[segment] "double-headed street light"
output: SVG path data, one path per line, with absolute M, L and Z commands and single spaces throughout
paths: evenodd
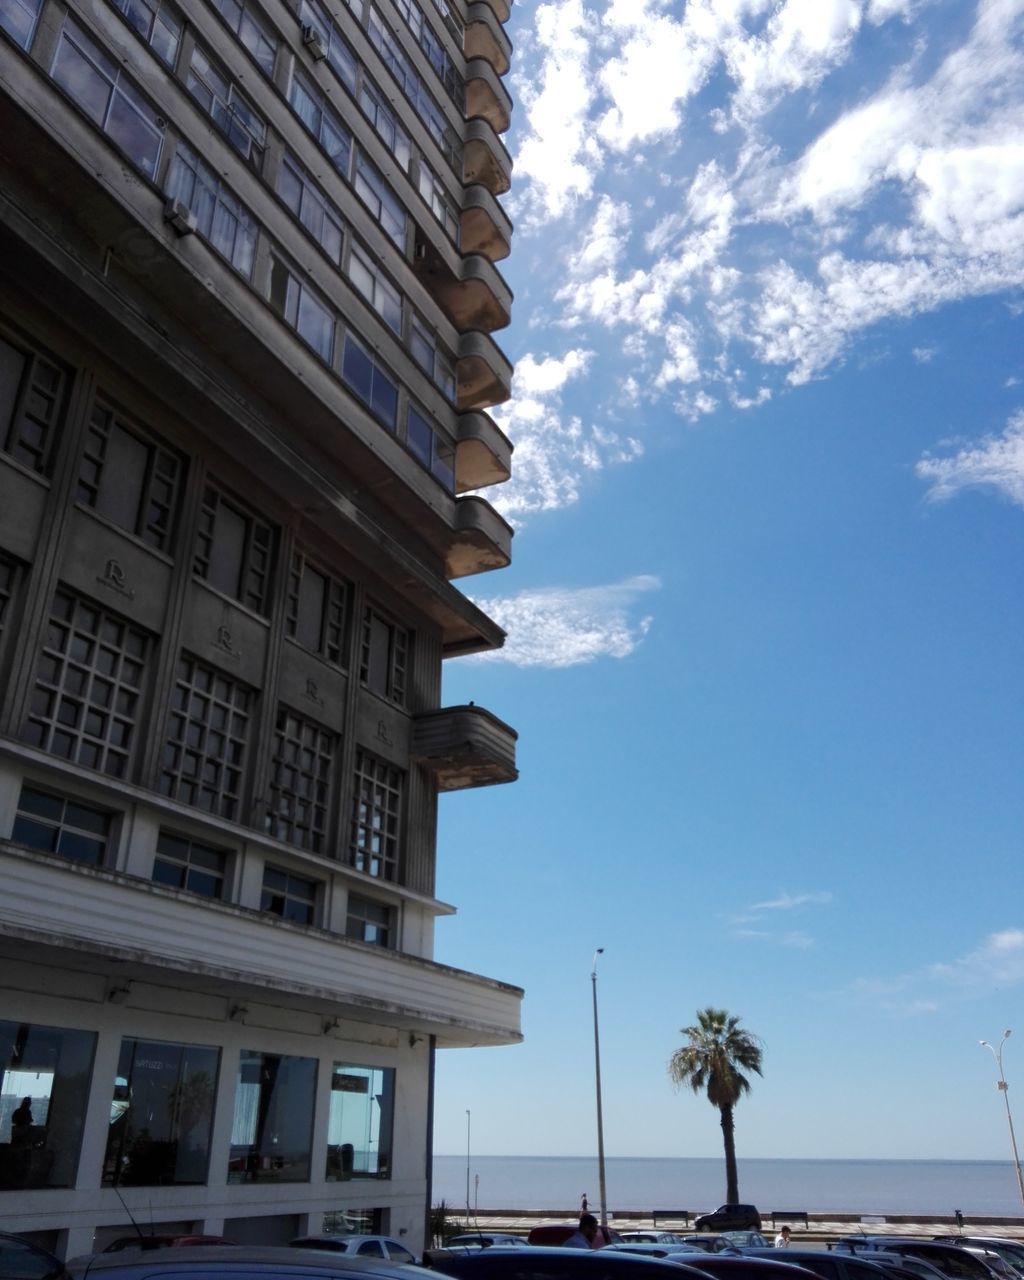
M 1008 1086 L 1004 1076 L 1002 1061 L 1002 1050 L 1006 1040 L 1011 1034 L 1011 1030 L 1007 1029 L 1003 1033 L 998 1049 L 985 1040 L 980 1040 L 980 1045 L 988 1049 L 995 1059 L 998 1071 L 997 1087 L 1002 1094 L 1006 1108 L 1006 1112 L 1013 1157 L 1019 1193 L 1024 1205 L 1024 1179 L 1018 1154 L 1008 1096 Z
M 593 957 L 591 978 L 592 984 L 594 1040 L 597 1118 L 598 1162 L 601 1220 L 601 1228 L 607 1228 L 607 1208 L 602 1103 L 597 992 L 597 960 L 599 955 L 603 953 L 604 948 L 597 948 Z

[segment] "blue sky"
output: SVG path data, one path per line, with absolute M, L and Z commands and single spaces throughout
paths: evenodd
M 459 913 L 437 923 L 437 958 L 525 987 L 523 1046 L 440 1054 L 435 1149 L 464 1152 L 468 1107 L 479 1154 L 590 1154 L 595 1148 L 589 966 L 598 945 L 608 1155 L 718 1155 L 721 1131 L 708 1103 L 670 1088 L 665 1064 L 698 1007 L 725 1006 L 765 1040 L 764 1076 L 736 1114 L 740 1156 L 1009 1158 L 994 1063 L 977 1042 L 1019 1025 L 1003 1057 L 1024 1130 L 1024 913 L 1021 866 L 1024 831 L 1024 349 L 1024 0 L 517 0 L 512 13 L 516 240 L 505 273 L 517 296 L 513 324 L 500 340 L 518 366 L 512 401 L 494 414 L 516 445 L 514 480 L 487 495 L 517 527 L 512 569 L 460 584 L 509 631 L 501 654 L 447 664 L 445 702 L 478 701 L 519 730 L 519 783 L 441 798 L 438 891 Z

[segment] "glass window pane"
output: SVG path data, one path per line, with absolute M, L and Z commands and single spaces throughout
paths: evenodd
M 395 1074 L 394 1068 L 377 1068 L 336 1063 L 333 1068 L 328 1126 L 327 1181 L 364 1177 L 389 1177 L 392 1157 L 393 1106 Z
M 242 1049 L 237 1077 L 228 1182 L 302 1182 L 309 1181 L 313 1115 L 317 1065 L 315 1059 L 268 1054 Z

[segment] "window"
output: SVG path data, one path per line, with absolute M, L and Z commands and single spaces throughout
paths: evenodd
M 392 948 L 392 923 L 393 913 L 391 908 L 386 905 L 349 893 L 345 932 L 347 937 L 386 948 Z
M 433 31 L 415 0 L 395 0 L 395 6 L 402 15 L 434 69 L 449 96 L 461 112 L 465 109 L 464 82 L 441 40 Z
M 347 584 L 318 569 L 300 551 L 294 551 L 292 560 L 286 609 L 286 630 L 288 635 L 303 647 L 339 665 L 346 665 L 346 628 L 351 588 Z
M 419 190 L 434 216 L 441 224 L 448 236 L 458 245 L 460 236 L 460 224 L 457 211 L 441 182 L 425 163 L 421 163 L 419 175 Z
M 4 0 L 0 5 L 0 28 L 17 44 L 26 51 L 31 45 L 39 15 L 42 8 L 42 0 Z
M 353 186 L 357 193 L 370 210 L 372 214 L 395 244 L 404 249 L 406 234 L 406 214 L 402 205 L 375 167 L 362 152 L 357 152 Z
M 5 625 L 8 619 L 11 601 L 14 594 L 17 570 L 15 564 L 0 556 L 0 637 L 2 637 Z
M 261 902 L 261 910 L 275 914 L 283 919 L 306 925 L 314 924 L 318 882 L 308 880 L 270 866 L 265 866 Z
M 327 363 L 331 362 L 334 339 L 334 316 L 328 307 L 318 299 L 314 292 L 277 257 L 272 257 L 270 287 L 270 302 L 292 329 Z
M 128 778 L 136 721 L 138 717 L 149 644 L 147 635 L 91 603 L 57 589 L 36 670 L 36 680 L 21 739 L 55 755 L 115 777 Z
M 170 68 L 174 67 L 180 42 L 182 23 L 176 12 L 163 0 L 110 0 L 115 8 L 119 10 L 139 35 Z
M 259 162 L 265 140 L 266 124 L 232 80 L 218 67 L 199 45 L 194 47 L 186 78 L 188 90 L 237 151 L 255 165 Z
M 371 605 L 364 611 L 360 659 L 360 679 L 367 688 L 401 706 L 406 704 L 406 677 L 408 665 L 410 636 L 408 631 L 394 623 Z
M 357 753 L 350 850 L 350 861 L 355 868 L 370 875 L 389 880 L 397 879 L 399 849 L 400 815 L 403 776 L 399 770 L 367 752 L 361 750 Z
M 182 802 L 234 821 L 240 817 L 248 741 L 255 698 L 251 690 L 185 655 L 179 661 L 160 773 L 160 792 Z
M 258 519 L 212 486 L 207 486 L 200 511 L 193 571 L 213 587 L 260 613 L 266 613 L 273 560 L 274 534 L 272 527 Z
M 399 125 L 395 114 L 388 105 L 378 89 L 364 76 L 359 98 L 360 105 L 389 149 L 394 155 L 404 170 L 408 171 L 411 158 L 411 148 L 408 134 Z
M 348 268 L 349 277 L 357 289 L 392 329 L 400 335 L 402 326 L 402 297 L 398 290 L 393 286 L 367 252 L 354 243 L 351 249 Z
M 112 816 L 109 812 L 84 804 L 73 798 L 25 784 L 22 789 L 11 837 L 13 843 L 95 866 L 104 865 L 109 840 Z
M 164 121 L 124 75 L 115 61 L 99 48 L 69 15 L 65 20 L 52 68 L 52 77 L 66 91 L 76 104 L 133 162 L 148 178 L 155 178 L 164 136 Z
M 103 1175 L 104 1186 L 151 1186 L 196 1185 L 206 1182 L 220 1052 L 212 1047 L 122 1039 L 113 1089 Z
M 407 417 L 407 444 L 411 452 L 431 474 L 437 478 L 449 493 L 454 493 L 454 449 L 439 432 L 435 430 L 420 411 L 410 405 Z
M 179 139 L 168 177 L 167 188 L 168 195 L 186 205 L 195 216 L 198 232 L 237 270 L 248 280 L 252 277 L 257 235 L 257 223 L 211 168 L 203 162 L 194 150 Z
M 257 17 L 252 6 L 244 0 L 213 0 L 214 5 L 241 43 L 252 56 L 266 76 L 272 76 L 278 45 L 278 41 L 261 18 Z
M 392 431 L 396 429 L 398 389 L 397 385 L 351 335 L 346 335 L 343 355 L 342 376 L 346 384 L 370 409 L 379 420 Z
M 352 149 L 351 135 L 342 123 L 340 118 L 327 104 L 324 96 L 317 87 L 300 72 L 296 71 L 292 79 L 289 100 L 294 110 L 306 128 L 319 143 L 338 172 L 347 179 L 349 174 Z
M 314 1059 L 262 1053 L 250 1050 L 241 1050 L 237 1077 L 228 1177 L 229 1183 L 250 1182 L 282 1183 L 309 1181 L 310 1161 L 317 1064 Z
M 435 336 L 418 316 L 413 314 L 410 326 L 409 347 L 413 357 L 447 399 L 454 403 L 456 395 L 456 378 L 452 360 L 440 347 Z
M 166 830 L 160 830 L 152 875 L 155 882 L 216 899 L 223 899 L 228 856 L 226 851 Z
M 322 192 L 301 164 L 290 153 L 285 153 L 278 171 L 277 190 L 283 201 L 332 261 L 341 266 L 344 244 L 345 225 L 339 210 Z
M 17 348 L 0 338 L 0 441 L 4 451 L 21 463 L 39 473 L 46 470 L 63 409 L 68 378 L 64 370 L 46 356 L 27 348 Z
M 0 1187 L 11 1189 L 62 1188 L 73 1187 L 87 1109 L 96 1039 L 95 1033 L 2 1020 L 0 1030 Z
M 354 53 L 331 18 L 316 0 L 302 0 L 299 12 L 299 20 L 303 28 L 308 28 L 317 35 L 326 54 L 327 61 L 343 84 L 351 93 L 355 94 L 358 74 L 358 63 Z
M 158 549 L 167 550 L 171 539 L 183 469 L 179 457 L 124 421 L 115 411 L 100 402 L 93 406 L 81 459 L 76 495 L 77 499 Z
M 266 828 L 273 837 L 315 852 L 323 852 L 330 818 L 337 736 L 281 706 L 278 713 L 271 764 L 270 795 Z
M 327 1181 L 343 1180 L 354 1177 L 389 1177 L 391 1168 L 395 1077 L 395 1068 L 381 1068 L 335 1063 L 332 1069 L 326 1176 Z

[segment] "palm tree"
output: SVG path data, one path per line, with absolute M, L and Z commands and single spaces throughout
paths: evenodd
M 739 1198 L 734 1136 L 733 1110 L 742 1095 L 750 1090 L 750 1081 L 742 1072 L 751 1071 L 761 1075 L 762 1047 L 758 1037 L 740 1028 L 739 1019 L 722 1010 L 709 1007 L 697 1012 L 697 1024 L 683 1028 L 680 1032 L 688 1041 L 673 1053 L 668 1065 L 669 1076 L 677 1087 L 688 1084 L 695 1093 L 705 1092 L 709 1102 L 720 1110 L 725 1155 L 727 1184 L 726 1203 L 737 1203 Z

